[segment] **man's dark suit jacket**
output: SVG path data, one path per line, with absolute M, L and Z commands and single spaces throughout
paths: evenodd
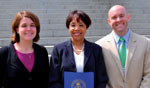
M 70 40 L 65 42 L 64 42 L 55 46 L 52 53 L 50 64 L 50 69 L 49 88 L 64 88 L 64 73 L 65 71 L 70 72 L 75 72 L 77 71 L 76 68 L 74 56 L 73 52 L 72 41 Z M 108 80 L 106 71 L 104 61 L 101 47 L 97 45 L 94 43 L 89 42 L 86 40 L 84 40 L 85 47 L 84 48 L 84 72 L 94 72 L 95 87 L 93 88 L 105 88 L 107 81 Z
M 34 66 L 31 73 L 29 72 L 28 71 L 18 58 L 16 54 L 15 50 L 12 43 L 11 43 L 9 47 L 4 47 L 0 49 L 0 88 L 2 88 L 3 79 L 5 79 L 5 87 L 3 88 L 48 88 L 48 81 L 49 75 L 48 73 L 49 71 L 48 54 L 45 48 L 34 43 L 33 46 L 34 50 L 35 58 Z M 7 66 L 7 70 L 6 72 L 6 68 Z

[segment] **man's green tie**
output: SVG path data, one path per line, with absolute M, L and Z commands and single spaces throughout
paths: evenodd
M 126 55 L 126 51 L 125 42 L 124 38 L 120 38 L 120 42 L 121 42 L 119 51 L 120 59 L 123 69 L 125 67 Z

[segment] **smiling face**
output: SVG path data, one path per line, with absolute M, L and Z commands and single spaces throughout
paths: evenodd
M 111 26 L 115 33 L 119 35 L 120 36 L 121 36 L 125 35 L 128 31 L 128 23 L 130 19 L 130 15 L 128 14 L 127 13 L 124 7 L 119 5 L 117 5 L 113 7 L 109 10 L 108 17 L 109 17 L 107 21 L 108 21 L 109 25 Z
M 86 24 L 80 19 L 78 22 L 76 18 L 72 18 L 74 19 L 70 22 L 69 27 L 69 31 L 72 38 L 72 41 L 79 41 L 80 42 L 84 40 L 84 37 L 87 29 Z
M 20 37 L 20 41 L 33 41 L 34 37 L 35 39 L 36 33 L 36 28 L 35 23 L 29 18 L 25 17 L 24 16 L 20 22 L 19 27 L 17 29 L 17 33 L 18 33 Z

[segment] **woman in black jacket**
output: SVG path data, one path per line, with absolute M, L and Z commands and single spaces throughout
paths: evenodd
M 90 72 L 94 73 L 94 88 L 105 88 L 106 84 L 108 80 L 107 74 L 106 72 L 104 60 L 102 52 L 102 48 L 96 44 L 88 41 L 86 40 L 85 35 L 87 30 L 91 24 L 91 20 L 89 16 L 84 12 L 80 10 L 74 10 L 69 13 L 66 19 L 66 27 L 67 27 L 71 37 L 69 40 L 59 44 L 55 45 L 51 55 L 50 68 L 49 88 L 64 88 L 64 78 L 65 80 L 64 73 L 67 72 L 82 73 L 86 72 Z M 69 87 L 72 88 L 79 88 L 74 86 L 74 84 L 77 84 L 72 82 L 73 84 L 67 84 L 71 86 L 73 85 L 73 87 Z
M 10 45 L 2 48 L 0 50 L 0 88 L 4 87 L 5 88 L 48 88 L 48 77 L 49 73 L 48 72 L 49 68 L 48 57 L 47 49 L 33 42 L 37 42 L 40 38 L 39 34 L 40 30 L 40 24 L 39 20 L 37 16 L 31 12 L 27 11 L 22 11 L 24 12 L 18 12 L 12 23 L 12 34 L 11 39 L 12 41 Z

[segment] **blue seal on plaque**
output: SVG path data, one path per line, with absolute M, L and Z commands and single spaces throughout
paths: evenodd
M 92 72 L 64 72 L 64 88 L 94 88 L 94 73 Z

